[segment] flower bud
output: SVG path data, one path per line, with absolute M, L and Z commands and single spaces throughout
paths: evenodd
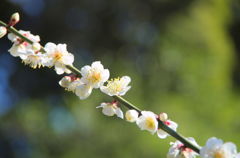
M 18 12 L 17 12 L 13 14 L 12 15 L 9 22 L 9 26 L 13 26 L 17 24 L 20 20 L 20 16 Z
M 167 121 L 168 117 L 169 116 L 165 113 L 160 113 L 159 115 L 159 119 L 162 121 Z
M 33 50 L 35 51 L 39 51 L 41 49 L 41 45 L 40 44 L 36 42 L 37 43 L 33 43 L 32 46 Z
M 135 122 L 138 118 L 139 113 L 135 110 L 131 109 L 133 110 L 128 110 L 125 115 L 126 120 L 129 122 Z
M 7 31 L 6 27 L 0 26 L 0 38 L 2 38 L 5 34 L 6 36 Z
M 71 77 L 69 76 L 65 76 L 59 81 L 59 85 L 64 88 L 67 88 L 71 83 Z

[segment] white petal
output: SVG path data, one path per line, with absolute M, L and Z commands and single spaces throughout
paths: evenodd
M 164 139 L 169 135 L 164 131 L 162 129 L 158 129 L 157 134 L 159 138 Z
M 115 95 L 111 93 L 110 92 L 108 88 L 109 87 L 103 86 L 101 86 L 100 89 L 102 92 L 110 96 L 111 96 Z
M 65 68 L 58 64 L 59 65 L 55 64 L 55 70 L 58 75 L 60 75 L 64 73 L 64 70 Z
M 209 139 L 208 138 L 206 145 L 207 146 L 212 146 L 219 145 L 219 146 L 223 144 L 223 141 L 220 139 L 215 138 L 217 137 L 213 137 Z
M 44 46 L 46 47 L 44 47 L 47 52 L 47 53 L 51 53 L 55 52 L 56 46 L 57 45 L 51 42 L 49 42 Z
M 240 153 L 238 153 L 235 158 L 240 158 Z
M 121 82 L 122 81 L 124 86 L 126 86 L 131 82 L 131 78 L 128 76 L 124 76 L 121 78 Z
M 131 86 L 127 86 L 129 87 L 125 87 L 121 92 L 120 91 L 118 95 L 121 96 L 125 95 L 127 91 L 131 88 Z
M 104 68 L 100 61 L 96 61 L 92 63 L 91 67 L 96 69 L 103 70 Z
M 98 108 L 102 108 L 108 105 L 106 104 L 108 103 L 101 103 L 100 106 L 95 107 Z
M 177 130 L 178 124 L 172 121 L 168 120 L 169 124 L 170 123 L 169 127 L 175 131 Z
M 119 118 L 123 119 L 124 117 L 122 110 L 119 108 L 116 109 L 116 114 Z
M 65 54 L 66 52 L 67 54 L 67 45 L 65 44 L 58 44 L 57 47 L 58 50 Z
M 110 73 L 108 69 L 104 69 L 102 73 L 102 81 L 105 82 L 109 79 L 110 75 Z
M 78 97 L 82 100 L 85 99 L 90 96 L 90 95 L 92 91 L 92 87 L 88 85 L 83 84 L 76 87 L 76 92 L 75 92 Z
M 63 62 L 66 66 L 67 65 L 72 65 L 72 64 L 74 60 L 74 55 L 70 53 L 68 53 L 65 57 L 64 55 Z
M 87 65 L 83 67 L 82 66 L 80 73 L 81 71 L 81 74 L 84 78 L 87 77 L 91 69 L 92 68 L 88 65 Z
M 232 154 L 237 154 L 237 149 L 236 145 L 230 142 L 226 142 L 228 143 L 224 143 L 222 146 L 222 148 L 223 148 L 227 151 Z
M 104 115 L 109 116 L 113 116 L 116 112 L 116 111 L 112 106 L 106 105 L 108 106 L 103 107 L 102 111 Z

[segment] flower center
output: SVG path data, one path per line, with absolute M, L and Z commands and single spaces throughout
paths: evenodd
M 54 56 L 54 60 L 57 61 L 61 60 L 63 56 L 63 54 L 62 53 L 57 51 L 58 52 L 55 52 L 53 56 Z
M 130 121 L 131 120 L 134 118 L 130 115 L 126 115 L 126 120 Z
M 151 117 L 147 117 L 146 120 L 146 124 L 147 128 L 152 129 L 156 128 L 155 127 L 155 120 Z
M 89 79 L 92 83 L 96 83 L 100 81 L 101 79 L 101 74 L 98 72 L 93 72 L 93 73 L 89 78 Z
M 214 154 L 214 158 L 225 158 L 225 156 L 224 151 L 223 153 L 220 149 L 220 151 L 216 151 Z

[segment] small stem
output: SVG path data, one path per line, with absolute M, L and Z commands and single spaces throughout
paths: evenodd
M 72 65 L 66 65 L 67 68 L 71 71 L 78 76 L 81 76 L 80 70 L 79 70 L 75 67 Z
M 192 149 L 193 150 L 197 153 L 199 153 L 200 150 L 199 147 L 196 146 L 190 142 L 183 136 L 178 133 L 170 128 L 166 125 L 160 120 L 158 120 L 159 124 L 159 128 L 160 128 L 181 142 L 187 147 Z M 31 44 L 35 43 L 30 39 L 22 35 L 18 30 L 11 26 L 8 26 L 7 24 L 0 20 L 0 25 L 1 25 L 7 28 L 8 31 L 16 35 L 22 39 L 30 44 Z M 141 110 L 137 107 L 125 99 L 119 96 L 113 96 L 113 98 L 121 103 L 129 109 L 133 109 L 141 113 Z M 67 65 L 65 66 L 75 74 L 79 76 L 81 76 L 80 70 L 75 67 L 71 65 Z M 44 53 L 46 52 L 43 47 L 42 47 L 40 51 Z
M 139 112 L 140 114 L 141 112 L 141 111 L 138 107 L 134 106 L 134 105 L 123 98 L 119 96 L 112 96 L 112 97 L 124 105 L 129 109 L 133 109 Z

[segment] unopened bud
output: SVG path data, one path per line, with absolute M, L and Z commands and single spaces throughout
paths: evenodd
M 34 51 L 39 51 L 41 49 L 41 45 L 38 43 L 34 43 L 33 42 L 32 47 Z
M 131 122 L 135 122 L 138 118 L 139 113 L 137 111 L 132 109 L 133 110 L 129 110 L 125 113 L 125 117 L 127 121 Z
M 159 115 L 159 119 L 162 121 L 167 121 L 168 117 L 169 116 L 165 113 L 160 113 Z
M 64 76 L 59 82 L 60 86 L 64 88 L 67 88 L 71 83 L 71 77 L 69 76 Z
M 13 14 L 12 15 L 9 22 L 9 26 L 13 26 L 17 24 L 20 20 L 20 16 L 18 12 L 17 12 Z
M 5 34 L 6 36 L 7 31 L 6 27 L 0 26 L 0 38 L 2 38 Z

